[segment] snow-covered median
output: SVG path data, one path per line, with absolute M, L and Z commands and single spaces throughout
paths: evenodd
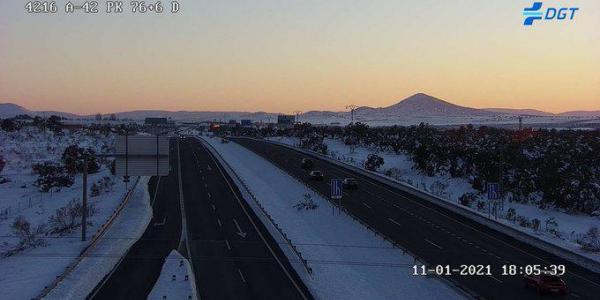
M 378 172 L 393 180 L 411 185 L 420 190 L 433 194 L 450 203 L 470 210 L 488 218 L 488 208 L 478 210 L 475 204 L 470 208 L 460 205 L 458 200 L 460 196 L 466 193 L 478 193 L 465 178 L 455 178 L 445 175 L 431 177 L 424 175 L 413 167 L 413 161 L 406 155 L 379 151 L 359 146 L 352 149 L 341 141 L 333 139 L 323 139 L 329 151 L 328 156 L 341 162 L 362 168 L 369 154 L 375 153 L 384 159 L 384 164 L 380 167 Z M 505 201 L 503 209 L 498 212 L 496 221 L 525 233 L 593 260 L 600 263 L 600 253 L 595 253 L 583 251 L 580 245 L 576 243 L 576 238 L 584 234 L 591 228 L 595 226 L 600 227 L 600 217 L 569 214 L 557 209 L 541 209 L 534 205 Z M 274 137 L 268 139 L 277 142 L 297 147 L 300 139 L 287 137 Z M 520 225 L 520 220 L 526 220 L 530 222 L 535 219 L 540 220 L 540 229 L 536 231 L 529 227 Z M 476 195 L 476 200 L 486 203 L 485 195 Z M 552 221 L 556 222 L 556 226 L 552 225 Z
M 313 271 L 312 276 L 306 276 L 306 270 L 297 264 L 292 264 L 305 280 L 306 285 L 317 299 L 396 299 L 400 297 L 404 299 L 461 299 L 463 296 L 439 280 L 412 275 L 413 258 L 375 235 L 351 218 L 343 214 L 332 215 L 330 203 L 290 176 L 261 157 L 235 143 L 220 144 L 220 139 L 205 138 L 214 147 L 247 185 L 257 199 L 297 247 Z M 313 210 L 299 210 L 293 206 L 303 200 L 307 193 L 319 207 Z M 289 256 L 290 261 L 296 261 L 297 257 Z
M 166 295 L 166 299 L 197 299 L 197 294 L 195 288 L 192 270 L 188 260 L 175 250 L 172 250 L 168 257 L 165 260 L 159 277 L 148 298 L 150 300 L 163 300 Z

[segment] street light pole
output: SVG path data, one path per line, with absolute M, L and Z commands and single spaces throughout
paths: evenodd
M 88 172 L 87 159 L 85 155 L 84 154 L 83 165 L 83 187 L 82 208 L 82 241 L 86 241 L 87 213 L 87 178 Z

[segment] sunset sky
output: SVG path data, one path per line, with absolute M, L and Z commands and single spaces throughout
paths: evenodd
M 187 110 L 231 110 L 287 112 L 298 110 L 343 110 L 346 104 L 387 106 L 415 93 L 423 92 L 460 105 L 475 107 L 533 108 L 554 112 L 573 110 L 600 110 L 600 0 L 544 1 L 546 7 L 558 4 L 581 7 L 573 21 L 535 23 L 530 27 L 523 27 L 522 9 L 534 1 L 435 0 L 258 0 L 180 0 L 181 12 L 177 14 L 163 13 L 109 15 L 103 12 L 96 15 L 65 14 L 61 6 L 68 1 L 56 1 L 62 9 L 55 15 L 27 14 L 22 0 L 0 0 L 0 102 L 12 102 L 34 110 L 56 110 L 87 114 L 144 109 Z M 129 1 L 124 1 L 125 8 L 129 9 Z

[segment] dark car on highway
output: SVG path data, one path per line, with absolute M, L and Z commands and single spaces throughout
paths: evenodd
M 320 181 L 324 180 L 324 176 L 322 172 L 317 170 L 316 170 L 309 172 L 309 178 L 312 180 L 316 180 Z
M 303 158 L 301 161 L 301 167 L 304 169 L 312 169 L 313 165 L 313 161 L 312 160 L 307 158 Z
M 558 294 L 563 295 L 567 294 L 567 288 L 566 284 L 559 276 L 555 275 L 551 275 L 547 273 L 542 273 L 538 275 L 525 275 L 524 279 L 526 287 L 533 288 L 540 294 Z
M 344 188 L 349 189 L 357 189 L 358 187 L 358 182 L 356 179 L 352 178 L 344 178 L 342 182 Z

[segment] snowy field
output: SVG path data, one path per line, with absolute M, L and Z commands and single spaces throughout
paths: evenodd
M 413 116 L 379 115 L 356 115 L 354 121 L 364 123 L 373 126 L 390 126 L 397 125 L 404 126 L 417 125 L 421 123 L 426 123 L 436 126 L 455 126 L 468 124 L 494 126 L 504 126 L 511 125 L 518 126 L 519 120 L 519 115 L 505 114 L 501 114 L 490 116 Z M 600 123 L 599 118 L 583 117 L 559 116 L 545 116 L 521 115 L 523 124 L 535 127 L 554 127 L 564 125 L 569 125 L 574 122 L 583 122 L 596 124 Z M 315 113 L 307 115 L 300 115 L 299 121 L 314 124 L 331 124 L 345 126 L 351 123 L 350 113 Z
M 584 233 L 593 226 L 600 226 L 600 217 L 593 217 L 586 215 L 578 215 L 568 214 L 558 209 L 541 209 L 533 205 L 505 201 L 503 210 L 498 211 L 497 221 L 529 234 L 534 235 L 542 239 L 600 262 L 600 253 L 591 253 L 583 251 L 575 241 L 576 236 Z M 413 162 L 408 156 L 391 152 L 380 152 L 375 149 L 368 149 L 364 147 L 357 147 L 353 150 L 341 141 L 333 139 L 325 139 L 324 143 L 328 146 L 330 157 L 343 162 L 359 167 L 363 167 L 364 162 L 369 154 L 376 153 L 384 159 L 384 165 L 378 170 L 382 174 L 387 171 L 390 178 L 409 184 L 416 188 L 436 195 L 445 200 L 459 206 L 458 198 L 466 192 L 477 193 L 465 178 L 453 178 L 449 176 L 438 176 L 430 177 L 422 174 L 417 170 L 413 169 Z M 519 226 L 517 222 L 507 220 L 507 213 L 512 207 L 517 215 L 525 217 L 530 220 L 534 218 L 541 220 L 543 229 L 545 220 L 553 217 L 558 225 L 559 237 L 544 230 L 535 231 L 532 229 Z M 299 139 L 287 137 L 276 137 L 267 139 L 294 146 L 299 145 Z M 484 208 L 480 211 L 474 208 L 470 209 L 488 217 L 488 209 Z M 478 195 L 478 200 L 486 201 L 486 195 Z
M 6 161 L 6 166 L 0 175 L 8 181 L 0 185 L 0 250 L 0 285 L 3 299 L 30 299 L 34 297 L 57 276 L 75 259 L 88 243 L 92 235 L 110 216 L 121 201 L 126 191 L 124 184 L 110 174 L 108 167 L 102 162 L 98 173 L 92 174 L 88 177 L 88 203 L 94 207 L 94 213 L 89 217 L 88 242 L 81 242 L 80 228 L 75 228 L 72 232 L 60 234 L 50 233 L 49 219 L 60 208 L 66 207 L 69 202 L 73 204 L 80 202 L 82 191 L 82 175 L 77 173 L 74 177 L 74 184 L 69 187 L 53 188 L 48 192 L 41 192 L 33 183 L 38 177 L 32 170 L 32 164 L 48 161 L 59 163 L 64 150 L 70 145 L 94 149 L 96 153 L 108 152 L 114 142 L 114 137 L 101 135 L 89 135 L 80 131 L 72 133 L 67 131 L 59 135 L 51 131 L 42 132 L 35 128 L 27 127 L 15 132 L 0 131 L 0 154 Z M 30 224 L 30 232 L 38 231 L 37 238 L 41 245 L 7 255 L 22 239 L 17 237 L 12 225 L 20 215 Z M 101 184 L 97 194 L 93 198 L 91 188 L 94 183 Z
M 192 270 L 188 260 L 175 250 L 172 250 L 168 257 L 165 260 L 159 277 L 148 298 L 150 300 L 162 300 L 166 295 L 166 299 L 197 299 Z
M 222 156 L 248 186 L 251 191 L 297 247 L 313 270 L 313 275 L 307 275 L 305 270 L 297 264 L 293 264 L 297 271 L 305 279 L 305 283 L 317 299 L 396 299 L 401 295 L 402 299 L 460 299 L 464 297 L 438 279 L 411 276 L 414 258 L 394 247 L 346 215 L 337 213 L 333 216 L 330 203 L 286 173 L 252 152 L 234 143 L 222 144 L 218 138 L 205 138 Z M 313 210 L 299 210 L 293 206 L 305 197 L 309 193 L 318 207 Z M 298 260 L 297 256 L 288 258 L 292 261 Z

